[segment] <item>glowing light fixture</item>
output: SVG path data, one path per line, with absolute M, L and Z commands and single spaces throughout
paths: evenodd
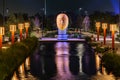
M 19 25 L 18 23 L 18 28 L 20 31 L 20 42 L 22 39 L 22 29 L 24 29 L 24 24 L 20 23 Z
M 106 35 L 107 23 L 102 23 L 102 28 L 104 32 L 104 46 L 106 43 Z
M 5 33 L 5 31 L 4 27 L 0 27 L 0 50 L 2 47 L 2 38 Z
M 16 25 L 10 25 L 10 30 L 12 37 L 11 35 L 12 43 L 13 45 L 14 43 L 14 33 L 16 30 Z
M 110 24 L 110 31 L 112 31 L 112 47 L 113 51 L 115 47 L 114 44 L 114 34 L 117 29 L 117 25 L 115 24 Z
M 96 26 L 97 32 L 97 41 L 99 41 L 99 32 L 100 26 L 100 22 L 96 22 Z
M 30 26 L 29 22 L 27 22 L 25 23 L 26 33 L 26 37 L 28 37 L 28 29 Z

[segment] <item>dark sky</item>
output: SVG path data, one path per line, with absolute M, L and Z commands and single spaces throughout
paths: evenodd
M 81 9 L 82 7 L 82 11 L 88 11 L 88 14 L 91 13 L 96 10 L 103 11 L 114 11 L 113 5 L 112 2 L 113 1 L 113 2 L 117 0 L 48 0 L 47 1 L 47 14 L 55 14 L 61 11 L 73 11 L 77 13 L 78 13 L 80 7 Z M 42 10 L 43 7 L 44 9 L 44 0 L 5 0 L 5 9 L 8 8 L 9 10 L 9 14 L 11 13 L 18 12 L 22 12 L 29 13 L 29 15 L 32 15 L 38 12 L 40 13 Z M 0 0 L 0 13 L 2 13 L 3 7 L 3 0 Z M 6 14 L 6 9 L 5 11 L 5 16 Z

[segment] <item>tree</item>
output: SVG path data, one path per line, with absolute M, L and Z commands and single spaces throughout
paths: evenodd
M 17 23 L 23 23 L 25 21 L 22 13 L 17 13 L 19 14 L 16 14 Z
M 9 25 L 13 24 L 17 24 L 17 20 L 15 14 L 10 14 L 10 15 L 5 25 L 6 32 L 7 31 L 9 31 Z
M 0 13 L 0 26 L 3 26 L 3 17 Z

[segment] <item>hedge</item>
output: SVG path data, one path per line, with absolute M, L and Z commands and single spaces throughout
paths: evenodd
M 120 77 L 120 55 L 118 55 L 115 53 L 107 53 L 103 55 L 102 59 L 103 65 L 106 69 L 108 73 L 112 73 L 113 74 L 117 77 Z
M 29 37 L 31 38 L 28 38 L 20 42 L 17 42 L 9 47 L 8 49 L 4 50 L 1 49 L 0 52 L 0 80 L 6 80 L 10 78 L 13 74 L 14 72 L 18 67 L 26 58 L 27 57 L 32 53 L 34 52 L 32 51 L 34 51 L 36 47 L 38 42 L 37 38 L 33 37 Z

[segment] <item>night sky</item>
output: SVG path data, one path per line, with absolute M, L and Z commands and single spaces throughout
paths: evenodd
M 55 14 L 61 11 L 71 11 L 77 13 L 79 12 L 79 8 L 82 8 L 82 11 L 88 11 L 88 15 L 89 14 L 96 10 L 99 11 L 111 11 L 117 13 L 118 13 L 118 6 L 115 5 L 118 5 L 118 0 L 47 0 L 47 15 L 50 14 Z M 32 15 L 38 12 L 39 12 L 39 13 L 43 11 L 42 9 L 44 8 L 44 0 L 5 0 L 5 15 L 7 14 L 6 10 L 7 7 L 9 9 L 9 13 L 8 14 L 18 12 L 25 13 L 29 13 L 27 14 Z M 0 0 L 0 13 L 2 13 L 3 7 L 3 0 Z

